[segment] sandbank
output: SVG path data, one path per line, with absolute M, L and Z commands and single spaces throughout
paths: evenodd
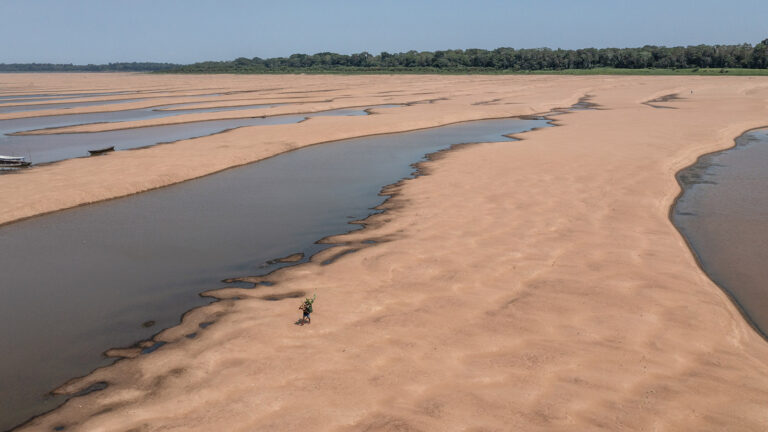
M 167 344 L 150 355 L 123 360 L 60 389 L 73 392 L 106 381 L 107 389 L 69 400 L 62 408 L 33 420 L 20 430 L 192 430 L 768 430 L 768 344 L 748 325 L 724 293 L 705 276 L 667 214 L 680 189 L 673 175 L 702 154 L 730 146 L 744 130 L 768 124 L 768 80 L 756 77 L 352 76 L 123 76 L 121 86 L 192 86 L 246 86 L 255 81 L 267 87 L 340 89 L 371 105 L 396 90 L 407 98 L 428 90 L 438 101 L 385 110 L 376 115 L 351 118 L 319 118 L 298 124 L 243 128 L 208 137 L 118 153 L 103 158 L 70 160 L 0 178 L 1 190 L 14 192 L 0 211 L 0 223 L 164 186 L 306 146 L 343 138 L 415 129 L 468 120 L 539 113 L 571 104 L 586 94 L 601 108 L 556 116 L 557 126 L 520 135 L 522 141 L 461 146 L 420 165 L 424 175 L 387 188 L 386 212 L 367 219 L 367 228 L 331 240 L 350 244 L 325 251 L 310 262 L 268 275 L 269 284 L 252 289 L 233 288 L 211 293 L 223 300 L 187 314 L 181 324 L 155 337 Z M 297 327 L 296 295 L 318 293 L 311 326 Z M 65 89 L 82 84 L 78 75 L 46 76 L 45 85 Z M 2 81 L 23 84 L 25 75 L 2 75 Z M 94 78 L 93 87 L 109 87 L 108 77 Z M 659 109 L 643 103 L 649 101 L 678 109 Z M 199 333 L 195 340 L 183 337 L 193 329 Z M 680 98 L 653 101 L 673 93 Z

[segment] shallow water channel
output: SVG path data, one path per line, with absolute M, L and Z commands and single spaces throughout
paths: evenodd
M 748 132 L 736 139 L 736 146 L 727 150 L 703 156 L 694 165 L 678 173 L 678 179 L 684 190 L 673 210 L 672 219 L 692 248 L 704 270 L 714 282 L 724 289 L 741 308 L 749 321 L 764 335 L 768 333 L 768 247 L 768 128 Z
M 133 99 L 122 99 L 110 100 L 92 101 L 58 102 L 54 102 L 40 101 L 40 103 L 17 105 L 8 105 L 0 106 L 0 113 L 10 113 L 26 111 L 41 111 L 57 109 L 63 109 L 79 107 L 97 106 L 106 105 L 126 103 L 134 102 L 144 100 L 135 98 Z
M 0 305 L 0 353 L 0 417 L 2 430 L 61 403 L 64 398 L 42 397 L 49 391 L 73 377 L 112 362 L 100 354 L 110 347 L 128 346 L 176 323 L 183 312 L 208 302 L 196 293 L 223 286 L 221 279 L 266 273 L 286 264 L 266 265 L 267 261 L 301 251 L 308 257 L 329 246 L 314 243 L 324 237 L 360 228 L 348 222 L 369 216 L 384 198 L 378 194 L 382 187 L 412 175 L 412 163 L 423 160 L 424 155 L 461 143 L 512 140 L 504 135 L 547 126 L 546 120 L 501 119 L 469 122 L 410 132 L 351 139 L 309 147 L 221 173 L 137 195 L 46 215 L 0 227 L 0 269 L 3 301 Z M 157 323 L 149 329 L 141 325 L 149 320 Z
M 88 151 L 113 146 L 117 151 L 151 146 L 160 143 L 175 141 L 214 134 L 238 127 L 297 123 L 309 117 L 332 116 L 356 116 L 369 114 L 365 109 L 395 107 L 399 105 L 380 105 L 366 108 L 346 108 L 303 114 L 202 121 L 187 123 L 100 132 L 55 134 L 49 135 L 10 135 L 16 132 L 97 122 L 114 122 L 164 117 L 188 113 L 199 113 L 246 109 L 242 107 L 226 108 L 222 107 L 163 111 L 152 109 L 142 109 L 111 112 L 54 116 L 7 120 L 0 120 L 0 155 L 27 156 L 27 160 L 37 164 L 89 156 Z M 248 106 L 252 108 L 272 107 L 278 104 Z
M 0 103 L 4 104 L 34 102 L 43 102 L 59 100 L 64 100 L 78 98 L 121 95 L 128 94 L 138 94 L 141 92 L 135 91 L 116 91 L 114 92 L 86 93 L 62 93 L 58 94 L 54 93 L 38 94 L 26 94 L 4 95 L 0 95 Z
M 37 130 L 96 123 L 112 123 L 160 118 L 191 113 L 203 113 L 224 111 L 276 107 L 284 104 L 256 104 L 243 107 L 227 107 L 183 109 L 184 106 L 200 104 L 200 101 L 190 103 L 166 105 L 146 108 L 78 114 L 67 114 L 51 116 L 30 117 L 18 119 L 0 120 L 0 132 L 6 134 L 27 131 L 33 132 Z
M 113 93 L 96 93 L 73 95 L 70 97 L 42 97 L 19 99 L 8 98 L 4 99 L 0 98 L 0 113 L 11 113 L 29 111 L 41 111 L 41 115 L 45 115 L 45 111 L 49 110 L 118 104 L 142 101 L 146 101 L 158 98 L 189 97 L 211 97 L 220 96 L 222 93 L 209 93 L 174 96 L 150 96 L 148 92 L 115 92 Z M 130 98 L 106 100 L 86 101 L 78 100 L 84 98 L 98 96 L 107 96 L 109 95 L 120 95 L 131 96 Z

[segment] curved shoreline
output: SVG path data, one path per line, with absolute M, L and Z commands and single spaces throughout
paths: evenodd
M 307 115 L 306 118 L 311 118 L 313 114 L 323 113 L 330 111 L 361 108 L 371 106 L 369 103 L 362 105 L 350 106 L 312 111 L 307 111 L 256 116 L 251 115 L 200 120 L 195 120 L 154 124 L 112 128 L 99 130 L 70 130 L 85 126 L 95 125 L 106 125 L 123 123 L 124 121 L 86 123 L 77 125 L 36 129 L 8 134 L 16 136 L 35 136 L 56 135 L 79 134 L 86 134 L 149 128 L 155 127 L 202 123 L 214 121 L 233 120 L 237 120 L 253 118 L 271 118 L 275 117 Z M 268 107 L 266 108 L 255 108 L 252 110 L 267 110 L 272 108 Z M 391 104 L 396 105 L 408 106 L 413 103 Z M 159 118 L 168 118 L 172 119 L 175 115 L 171 115 Z M 130 122 L 143 122 L 146 120 L 140 120 L 136 121 L 130 120 Z M 373 109 L 377 107 L 372 107 L 362 111 Z M 243 111 L 250 111 L 250 109 L 244 109 Z M 180 114 L 180 116 L 189 114 Z
M 361 108 L 373 105 L 388 105 L 411 106 L 423 103 L 434 103 L 437 99 L 423 100 L 401 102 L 395 101 L 387 101 L 387 103 L 346 105 L 309 111 L 300 111 L 272 114 L 265 114 L 260 116 L 248 115 L 243 115 L 231 117 L 219 117 L 200 120 L 194 120 L 159 122 L 155 124 L 139 124 L 134 126 L 89 130 L 79 130 L 91 126 L 96 127 L 100 125 L 113 125 L 121 123 L 146 123 L 156 119 L 87 123 L 69 126 L 61 126 L 29 130 L 8 134 L 16 136 L 33 136 L 79 134 L 96 133 L 149 128 L 163 126 L 169 126 L 227 120 L 236 120 L 260 117 L 265 118 L 305 115 L 309 118 L 313 115 L 329 111 Z M 260 110 L 268 110 L 272 107 L 259 108 L 236 110 L 225 110 L 199 114 L 212 114 L 226 112 Z M 274 102 L 274 104 L 297 105 L 316 103 L 333 103 L 330 101 L 312 101 L 296 103 Z M 197 113 L 182 114 L 165 116 L 158 118 L 172 120 L 176 116 L 198 115 Z M 235 108 L 238 106 L 224 106 L 221 108 Z M 176 110 L 157 110 L 171 112 Z M 374 106 L 368 109 L 377 109 Z M 211 108 L 198 108 L 202 110 Z M 111 113 L 120 111 L 107 111 Z M 267 102 L 263 104 L 271 104 Z
M 228 170 L 259 162 L 269 158 L 314 146 L 355 138 L 361 138 L 416 131 L 469 122 L 484 120 L 494 120 L 508 118 L 523 118 L 527 116 L 542 116 L 536 113 L 523 116 L 476 118 L 415 128 L 351 136 L 342 138 L 316 142 L 269 155 L 262 158 L 228 166 L 219 170 L 210 172 L 197 176 L 139 191 L 124 195 L 120 195 L 83 203 L 69 207 L 65 207 L 7 221 L 0 220 L 0 227 L 24 220 L 90 204 L 122 198 L 133 195 L 206 177 Z M 284 125 L 267 125 L 263 126 L 245 126 L 227 129 L 216 133 L 175 141 L 158 143 L 153 145 L 129 149 L 123 151 L 138 151 L 162 146 L 179 144 L 188 141 L 220 135 L 237 130 L 254 127 L 279 126 Z M 78 159 L 86 160 L 93 159 L 87 155 L 80 158 L 75 158 L 35 165 L 39 167 L 58 165 Z M 302 123 L 314 118 L 307 117 L 296 124 Z M 554 107 L 552 111 L 564 108 Z M 587 94 L 579 99 L 588 98 Z M 375 115 L 381 113 L 371 113 L 368 115 Z M 24 175 L 29 173 L 18 173 Z
M 209 313 L 211 307 L 220 308 L 219 302 L 230 300 L 235 301 L 239 300 L 238 296 L 226 295 L 230 290 L 239 288 L 230 286 L 216 289 L 208 289 L 196 294 L 200 297 L 213 299 L 213 303 L 197 306 L 182 313 L 179 319 L 173 326 L 161 329 L 148 338 L 139 340 L 129 346 L 108 348 L 103 352 L 104 356 L 113 360 L 110 364 L 98 367 L 83 376 L 74 377 L 49 392 L 53 396 L 66 396 L 59 406 L 34 416 L 13 428 L 15 429 L 57 409 L 70 400 L 109 388 L 109 380 L 91 382 L 87 379 L 96 372 L 113 366 L 121 361 L 149 354 L 162 347 L 197 334 L 196 329 L 206 322 L 205 327 L 216 322 L 210 316 L 217 315 L 217 320 L 224 317 L 227 312 Z M 316 240 L 313 244 L 325 244 L 329 246 L 309 256 L 307 249 L 282 258 L 276 258 L 270 261 L 287 264 L 264 274 L 226 279 L 227 283 L 245 282 L 252 285 L 248 290 L 252 291 L 269 283 L 270 278 L 279 277 L 282 271 L 288 271 L 305 264 L 319 262 L 323 265 L 331 264 L 342 257 L 365 248 L 374 246 L 379 242 L 333 242 L 332 239 L 358 231 L 364 231 L 372 222 L 373 216 L 382 215 L 387 211 L 389 201 L 397 194 L 396 190 L 405 182 L 427 174 L 424 164 L 438 159 L 447 153 L 463 148 L 479 144 L 479 142 L 466 142 L 449 145 L 449 147 L 424 155 L 424 160 L 409 164 L 416 170 L 410 175 L 380 188 L 378 195 L 387 197 L 382 202 L 370 210 L 377 210 L 363 219 L 349 221 L 348 224 L 360 226 L 346 231 L 333 233 Z M 300 297 L 307 294 L 303 291 L 295 291 L 290 293 L 253 295 L 261 300 L 276 301 Z M 514 132 L 502 135 L 511 140 L 506 143 L 522 141 L 519 136 L 542 129 L 538 127 L 521 132 Z M 543 115 L 536 118 L 546 120 L 548 125 L 556 126 L 556 120 Z M 552 112 L 558 115 L 568 114 L 570 109 L 562 108 Z M 200 314 L 207 316 L 190 322 L 187 317 Z M 167 333 L 178 334 L 178 338 L 162 338 Z M 583 104 L 588 98 L 584 97 L 576 104 Z M 480 122 L 486 119 L 455 123 Z M 356 137 L 351 140 L 365 137 Z
M 760 328 L 747 311 L 735 293 L 709 276 L 709 272 L 705 266 L 697 250 L 693 247 L 692 240 L 684 234 L 681 227 L 675 223 L 673 215 L 680 200 L 687 191 L 692 185 L 688 186 L 684 185 L 680 177 L 683 172 L 697 165 L 705 158 L 718 155 L 738 148 L 738 140 L 751 132 L 768 128 L 768 124 L 763 126 L 759 126 L 747 129 L 733 139 L 732 145 L 721 149 L 708 152 L 698 156 L 694 162 L 687 166 L 682 168 L 675 173 L 675 178 L 678 183 L 680 190 L 669 209 L 669 218 L 670 222 L 680 234 L 684 240 L 701 271 L 729 298 L 739 312 L 746 323 L 761 337 L 768 343 L 768 334 Z
M 4 180 L 9 188 L 14 188 L 24 195 L 37 198 L 34 202 L 16 197 L 7 202 L 5 212 L 0 212 L 0 225 L 27 217 L 153 189 L 260 160 L 266 157 L 306 145 L 355 137 L 433 127 L 451 123 L 489 118 L 511 117 L 546 111 L 558 106 L 569 105 L 576 101 L 579 95 L 564 96 L 550 92 L 546 95 L 555 100 L 537 102 L 536 106 L 491 107 L 471 113 L 461 112 L 461 106 L 440 105 L 438 112 L 445 112 L 442 117 L 431 120 L 424 116 L 424 112 L 433 112 L 433 105 L 417 104 L 412 106 L 406 114 L 395 116 L 388 114 L 389 124 L 379 121 L 364 127 L 354 126 L 358 132 L 344 133 L 343 128 L 328 129 L 329 119 L 318 119 L 311 122 L 312 126 L 305 130 L 322 139 L 316 140 L 301 132 L 291 131 L 287 134 L 254 132 L 238 133 L 231 131 L 227 134 L 219 135 L 217 141 L 225 141 L 228 150 L 212 154 L 202 148 L 211 146 L 212 140 L 202 139 L 176 142 L 187 149 L 183 152 L 179 149 L 167 150 L 171 145 L 158 152 L 156 147 L 144 150 L 149 154 L 142 154 L 142 159 L 152 158 L 151 163 L 141 167 L 124 162 L 138 162 L 136 157 L 126 158 L 124 154 L 115 154 L 97 164 L 92 161 L 63 161 L 52 167 L 44 167 L 45 173 L 31 171 L 23 173 L 27 181 L 16 185 L 7 176 Z M 65 182 L 71 184 L 53 196 L 45 185 L 31 187 L 37 177 L 46 184 Z M 154 163 L 155 158 L 173 158 L 175 165 L 183 165 L 183 173 L 178 170 L 171 171 Z M 117 183 L 96 171 L 116 170 L 121 178 L 131 180 L 130 185 Z M 255 135 L 257 142 L 272 141 L 271 147 L 255 148 L 244 148 L 242 138 L 252 140 Z M 84 184 L 85 178 L 69 180 L 70 172 L 87 172 L 93 179 Z M 569 87 L 566 91 L 578 91 L 585 86 L 579 81 L 566 80 Z M 384 101 L 376 97 L 358 97 L 360 103 L 370 102 L 374 105 Z M 174 77 L 148 77 L 140 76 L 135 79 L 167 80 Z M 195 162 L 195 158 L 202 158 L 205 150 L 205 168 Z M 89 184 L 104 183 L 105 187 L 94 190 Z M 72 195 L 71 190 L 80 190 L 76 197 Z M 306 77 L 312 83 L 318 77 Z M 272 126 L 272 130 L 280 130 L 281 126 Z M 236 162 L 232 160 L 235 155 L 240 159 Z M 269 80 L 282 80 L 279 76 Z M 366 81 L 354 77 L 353 81 Z M 292 79 L 306 79 L 303 77 L 292 77 Z M 105 194 L 105 188 L 113 191 Z
M 200 138 L 210 137 L 245 127 L 259 127 L 302 123 L 312 118 L 368 116 L 381 113 L 375 110 L 402 107 L 402 105 L 366 105 L 367 109 L 346 108 L 318 111 L 310 114 L 246 117 L 231 119 L 198 121 L 189 123 L 187 128 L 183 128 L 184 124 L 174 123 L 138 128 L 131 134 L 121 132 L 134 129 L 115 129 L 102 132 L 51 134 L 9 133 L 6 139 L 0 138 L 0 148 L 5 144 L 9 146 L 11 154 L 18 154 L 26 147 L 29 156 L 29 144 L 34 146 L 29 161 L 37 161 L 33 164 L 15 172 L 21 174 L 33 171 L 35 167 L 51 166 L 67 160 L 91 157 L 90 151 L 96 146 L 109 144 L 119 152 L 129 150 L 147 149 L 163 144 L 170 144 Z M 103 124 L 118 124 L 123 121 L 97 123 L 87 123 L 88 125 Z M 55 126 L 46 130 L 58 128 Z
M 42 107 L 37 111 L 46 111 L 76 109 L 82 104 L 94 104 L 83 107 L 101 107 L 100 102 L 104 105 L 109 105 L 123 103 L 138 103 L 155 99 L 186 97 L 213 97 L 221 93 L 204 93 L 188 95 L 145 96 L 146 93 L 139 92 L 130 94 L 137 97 L 123 98 L 77 97 L 61 99 L 64 102 L 56 102 L 60 99 L 36 101 L 22 103 L 4 102 L 0 99 L 0 109 L 4 108 L 21 107 Z M 34 116 L 24 116 L 18 118 L 44 117 L 61 114 L 41 114 Z M 11 111 L 3 113 L 12 115 L 36 110 L 21 110 L 19 111 Z M 57 105 L 79 105 L 72 107 L 61 107 Z M 204 101 L 199 102 L 204 104 Z
M 45 109 L 39 110 L 28 110 L 0 113 L 0 121 L 59 116 L 64 115 L 75 115 L 116 112 L 134 109 L 147 109 L 171 105 L 207 105 L 199 109 L 230 107 L 226 105 L 214 105 L 220 103 L 257 100 L 261 97 L 257 94 L 252 97 L 233 99 L 228 96 L 244 93 L 250 93 L 250 91 L 231 93 L 209 93 L 186 95 L 149 96 L 149 97 L 127 99 L 123 104 L 138 105 L 142 106 L 126 108 L 119 107 L 120 103 L 110 103 L 114 100 L 104 100 L 105 104 L 101 105 L 95 105 L 102 100 L 94 101 L 83 101 L 83 103 L 93 103 L 93 105 L 82 107 Z M 301 97 L 280 97 L 270 96 L 270 98 L 281 100 L 277 103 L 297 104 L 302 103 L 318 103 L 327 102 L 327 100 L 299 102 L 292 102 L 296 99 L 301 99 Z M 178 98 L 197 99 L 185 102 L 178 102 L 173 100 Z M 213 101 L 200 99 L 216 97 L 222 98 Z M 151 99 L 162 99 L 166 101 L 158 104 Z M 243 106 L 248 104 L 232 105 L 232 107 Z M 258 89 L 252 93 L 261 93 Z M 172 112 L 174 109 L 167 110 Z M 47 104 L 39 104 L 43 106 Z
M 243 289 L 233 288 L 226 295 L 243 296 L 220 323 L 192 342 L 134 361 L 120 361 L 110 373 L 132 378 L 114 381 L 108 394 L 91 393 L 80 407 L 70 404 L 34 422 L 39 425 L 111 429 L 136 427 L 196 430 L 243 428 L 354 430 L 389 426 L 436 431 L 446 427 L 566 430 L 581 429 L 765 429 L 764 402 L 768 400 L 768 347 L 744 321 L 728 297 L 705 276 L 668 214 L 681 189 L 672 176 L 703 152 L 733 144 L 734 131 L 765 123 L 767 91 L 758 89 L 760 80 L 695 80 L 697 99 L 676 110 L 650 110 L 639 104 L 645 94 L 661 93 L 683 79 L 611 79 L 589 91 L 607 110 L 578 113 L 562 120 L 569 128 L 549 128 L 529 137 L 532 145 L 502 147 L 486 143 L 447 153 L 417 182 L 402 182 L 384 215 L 371 221 L 372 235 L 388 240 L 346 256 L 323 268 L 316 261 L 280 276 L 277 287 L 259 287 L 260 296 L 316 287 L 322 292 L 315 325 L 298 331 L 283 322 L 295 312 L 289 303 L 257 301 Z M 351 242 L 367 240 L 356 231 L 343 237 Z M 473 100 L 494 99 L 485 93 Z M 100 370 L 93 379 L 106 378 Z

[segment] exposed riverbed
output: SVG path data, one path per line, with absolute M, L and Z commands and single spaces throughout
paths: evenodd
M 40 111 L 40 116 L 44 116 L 46 111 L 85 107 L 95 107 L 105 105 L 109 105 L 151 100 L 157 98 L 181 97 L 179 96 L 153 96 L 149 94 L 156 92 L 112 92 L 110 93 L 89 93 L 65 95 L 29 95 L 0 97 L 0 113 L 10 113 L 30 111 Z M 127 97 L 116 99 L 86 100 L 80 100 L 98 96 L 114 96 L 116 95 L 124 95 Z M 189 95 L 186 97 L 213 97 L 220 96 L 222 93 L 204 93 Z
M 40 117 L 0 121 L 0 154 L 21 156 L 25 156 L 34 164 L 53 162 L 78 157 L 89 156 L 87 151 L 112 146 L 117 150 L 125 150 L 146 147 L 161 143 L 175 141 L 214 134 L 240 127 L 297 123 L 309 117 L 334 116 L 351 116 L 368 115 L 366 109 L 394 107 L 398 105 L 378 105 L 365 108 L 347 108 L 323 111 L 309 114 L 300 114 L 204 121 L 101 132 L 42 135 L 13 135 L 13 133 L 30 130 L 96 122 L 114 122 L 164 117 L 192 112 L 199 113 L 224 111 L 232 108 L 209 108 L 165 111 L 154 109 L 142 109 L 111 112 Z M 251 105 L 250 108 L 262 108 L 276 105 Z M 235 110 L 244 108 L 235 106 Z
M 267 264 L 270 260 L 299 252 L 308 257 L 329 246 L 314 243 L 319 239 L 357 228 L 348 221 L 367 217 L 383 199 L 378 193 L 381 188 L 411 174 L 413 164 L 428 154 L 460 143 L 510 140 L 503 136 L 545 126 L 546 120 L 501 119 L 470 122 L 411 132 L 352 139 L 310 147 L 193 181 L 129 197 L 34 218 L 0 228 L 0 270 L 9 289 L 0 308 L 0 324 L 4 327 L 0 347 L 7 355 L 0 359 L 1 389 L 0 428 L 9 427 L 62 402 L 62 398 L 42 398 L 44 394 L 70 378 L 111 362 L 99 354 L 112 346 L 128 346 L 178 322 L 181 313 L 208 301 L 195 294 L 220 286 L 223 278 L 262 274 L 287 263 Z M 150 141 L 158 141 L 151 127 L 130 131 Z M 45 136 L 54 139 L 71 135 Z

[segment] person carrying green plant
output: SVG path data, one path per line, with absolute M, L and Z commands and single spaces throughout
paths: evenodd
M 305 298 L 304 303 L 298 308 L 303 311 L 303 315 L 299 322 L 300 325 L 304 325 L 304 323 L 310 324 L 311 322 L 310 314 L 313 312 L 313 304 L 315 300 L 317 295 L 316 294 L 311 298 Z

